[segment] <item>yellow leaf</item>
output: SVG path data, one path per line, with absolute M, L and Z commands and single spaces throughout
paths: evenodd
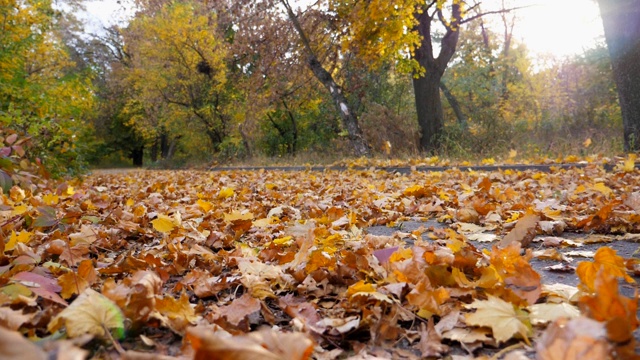
M 420 197 L 425 196 L 427 192 L 427 190 L 423 187 L 419 185 L 414 185 L 407 188 L 402 193 L 406 196 L 413 196 L 417 198 Z
M 488 295 L 488 300 L 476 300 L 472 303 L 464 307 L 468 309 L 476 309 L 475 313 L 466 314 L 466 324 L 476 326 L 490 327 L 497 342 L 501 343 L 506 341 L 518 334 L 528 343 L 529 326 L 524 322 L 528 322 L 527 316 L 520 311 L 516 311 L 514 305 L 499 298 Z
M 291 245 L 293 242 L 293 237 L 291 236 L 284 236 L 286 237 L 278 238 L 273 240 L 273 243 L 277 245 L 286 245 L 284 246 Z
M 633 172 L 635 169 L 635 161 L 637 157 L 637 154 L 629 154 L 627 159 L 624 161 L 623 170 L 625 172 Z
M 27 206 L 24 205 L 14 206 L 12 213 L 12 216 L 22 215 L 23 214 L 28 210 Z
M 25 244 L 29 242 L 32 235 L 34 235 L 30 232 L 26 231 L 21 231 L 21 232 L 17 234 L 13 229 L 9 240 L 5 245 L 5 251 L 9 250 L 13 250 L 17 244 L 18 243 L 25 243 Z
M 347 297 L 350 297 L 356 294 L 361 293 L 371 293 L 376 291 L 376 287 L 372 284 L 371 283 L 367 283 L 363 280 L 361 280 L 356 283 L 352 285 L 347 289 L 347 294 L 346 292 Z
M 235 192 L 233 188 L 229 187 L 225 187 L 221 189 L 218 194 L 218 198 L 223 199 L 225 199 L 234 196 Z
M 197 200 L 196 204 L 202 208 L 204 212 L 208 212 L 213 208 L 213 204 L 207 201 L 199 199 L 200 200 Z
M 509 158 L 512 159 L 516 157 L 517 155 L 517 151 L 513 149 L 511 149 L 509 153 Z
M 175 227 L 173 221 L 173 219 L 165 215 L 159 215 L 156 219 L 151 221 L 152 224 L 154 229 L 158 231 L 163 233 L 167 233 L 171 232 L 174 228 Z
M 43 202 L 47 205 L 51 206 L 55 205 L 59 202 L 59 198 L 57 195 L 53 194 L 47 194 L 43 196 Z
M 156 306 L 155 310 L 152 314 L 153 317 L 158 319 L 173 330 L 177 332 L 183 332 L 188 326 L 196 323 L 199 318 L 196 314 L 194 307 L 190 304 L 188 295 L 183 292 L 178 300 L 170 296 L 165 296 L 164 298 L 156 300 Z
M 106 335 L 104 328 L 116 331 L 116 338 L 121 338 L 124 334 L 124 317 L 120 309 L 116 304 L 101 294 L 91 289 L 87 289 L 79 296 L 74 300 L 72 304 L 61 312 L 54 318 L 50 322 L 47 327 L 50 332 L 54 332 L 64 326 L 68 336 L 74 338 L 85 334 L 89 334 L 101 337 Z
M 583 145 L 586 149 L 587 148 L 592 144 L 592 142 L 591 138 L 587 138 L 583 143 Z
M 491 158 L 486 158 L 481 161 L 481 163 L 484 165 L 494 165 L 495 163 L 495 159 Z
M 390 263 L 401 261 L 408 259 L 411 259 L 413 256 L 413 252 L 411 248 L 406 248 L 408 249 L 399 249 L 397 250 L 390 256 L 389 261 Z
M 610 196 L 612 192 L 612 189 L 606 186 L 604 183 L 600 182 L 593 185 L 592 189 L 596 191 L 600 192 L 606 196 Z
M 126 206 L 130 207 L 134 205 L 135 203 L 133 199 L 128 199 L 126 202 Z
M 251 212 L 245 211 L 239 212 L 241 211 L 233 211 L 232 213 L 224 215 L 224 220 L 227 222 L 231 222 L 241 220 L 253 220 L 254 216 Z
M 72 186 L 68 186 L 66 192 L 67 195 L 71 196 L 75 194 L 75 191 L 73 187 Z

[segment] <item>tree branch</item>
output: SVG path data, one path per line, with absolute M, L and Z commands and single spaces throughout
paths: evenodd
M 472 16 L 473 17 L 466 18 L 460 21 L 460 24 L 464 24 L 487 15 L 507 13 L 512 11 L 533 7 L 533 5 L 526 5 L 528 6 L 515 7 L 507 9 L 505 9 L 489 11 Z

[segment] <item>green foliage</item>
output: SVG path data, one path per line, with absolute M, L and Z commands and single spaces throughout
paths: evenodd
M 279 157 L 287 155 L 294 155 L 299 152 L 316 151 L 326 151 L 331 144 L 331 140 L 338 135 L 338 119 L 334 117 L 326 117 L 333 112 L 325 107 L 325 102 L 305 102 L 293 109 L 280 105 L 266 115 L 260 125 L 262 136 L 260 140 L 260 146 L 266 155 Z
M 92 85 L 89 77 L 71 73 L 75 64 L 70 60 L 65 46 L 56 31 L 58 14 L 53 9 L 50 1 L 31 1 L 3 0 L 0 4 L 0 15 L 3 19 L 0 41 L 0 121 L 2 125 L 34 139 L 29 156 L 40 159 L 51 171 L 54 175 L 72 174 L 82 170 L 85 164 L 82 154 L 83 139 L 90 137 L 90 129 L 85 123 L 86 116 L 92 111 L 93 103 Z

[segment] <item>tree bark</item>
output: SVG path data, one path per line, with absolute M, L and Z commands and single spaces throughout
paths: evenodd
M 630 152 L 640 151 L 640 0 L 598 0 L 605 32 L 605 36 L 611 59 L 614 77 L 618 93 L 622 116 L 624 132 L 624 150 Z
M 309 40 L 292 8 L 287 0 L 280 0 L 280 3 L 286 8 L 287 14 L 295 29 L 307 53 L 308 58 L 307 63 L 317 80 L 319 80 L 329 92 L 342 121 L 343 126 L 347 130 L 349 141 L 357 156 L 371 156 L 371 149 L 364 138 L 362 130 L 359 125 L 357 116 L 354 113 L 342 89 L 335 81 L 332 75 L 323 67 L 312 48 Z
M 141 145 L 136 147 L 131 151 L 131 155 L 130 156 L 132 160 L 133 164 L 133 166 L 137 167 L 141 167 L 143 166 L 144 146 Z
M 442 77 L 449 62 L 454 55 L 459 37 L 459 28 L 462 15 L 460 5 L 455 3 L 452 8 L 452 21 L 446 26 L 447 30 L 441 42 L 440 52 L 436 58 L 434 54 L 431 36 L 431 24 L 436 13 L 441 19 L 443 14 L 435 10 L 430 16 L 428 8 L 416 15 L 418 21 L 417 30 L 422 38 L 421 42 L 415 53 L 415 59 L 425 70 L 425 74 L 414 77 L 413 81 L 418 123 L 421 129 L 420 145 L 423 151 L 432 153 L 440 147 L 440 138 L 444 125 L 444 116 L 439 88 Z
M 441 81 L 439 85 L 442 92 L 453 110 L 458 122 L 459 126 L 464 130 L 468 130 L 468 125 L 467 118 L 462 109 L 456 97 L 453 95 L 444 82 Z

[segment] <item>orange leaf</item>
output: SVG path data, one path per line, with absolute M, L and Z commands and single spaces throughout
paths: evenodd
M 628 298 L 620 294 L 618 290 L 618 279 L 612 274 L 606 271 L 604 267 L 597 272 L 594 281 L 594 294 L 582 296 L 579 300 L 579 304 L 582 310 L 586 312 L 590 318 L 600 321 L 608 321 L 616 319 L 622 319 L 628 322 L 632 329 L 638 328 L 637 307 L 638 305 L 637 300 Z
M 626 272 L 626 268 L 624 263 L 624 259 L 616 254 L 616 251 L 608 247 L 602 247 L 597 250 L 594 256 L 594 262 L 580 262 L 576 270 L 578 276 L 581 282 L 580 288 L 591 293 L 595 291 L 595 280 L 597 275 L 601 269 L 608 274 L 618 278 L 623 278 L 630 283 L 635 283 L 634 279 L 629 276 Z
M 87 259 L 82 261 L 78 266 L 77 273 L 71 272 L 67 272 L 58 278 L 58 284 L 63 288 L 60 294 L 64 299 L 68 299 L 74 295 L 78 295 L 97 281 L 98 277 L 98 273 L 94 267 L 92 260 Z

